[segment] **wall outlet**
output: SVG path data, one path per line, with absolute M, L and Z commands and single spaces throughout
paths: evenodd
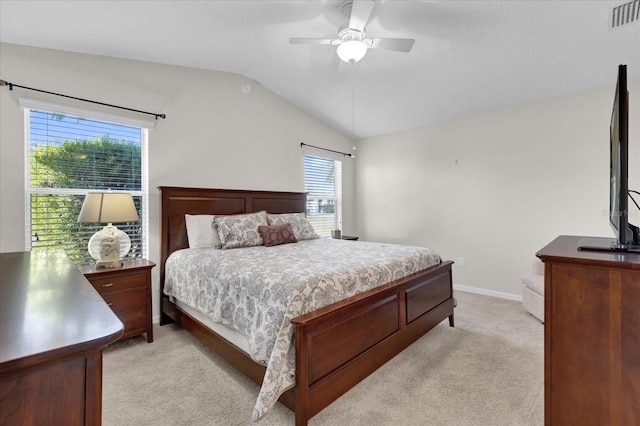
M 458 262 L 457 262 L 459 267 L 463 268 L 466 267 L 466 261 L 465 257 L 459 257 Z

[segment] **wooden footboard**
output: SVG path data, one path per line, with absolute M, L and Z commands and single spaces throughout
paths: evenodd
M 448 317 L 451 327 L 454 322 L 451 268 L 452 262 L 444 262 L 438 266 L 395 282 L 293 319 L 296 341 L 296 376 L 295 399 L 296 425 L 306 425 L 308 420 L 435 326 Z

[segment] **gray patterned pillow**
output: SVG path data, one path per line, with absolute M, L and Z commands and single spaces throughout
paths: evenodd
M 291 224 L 295 238 L 299 241 L 320 238 L 306 217 L 304 213 L 290 213 L 286 214 L 269 214 L 268 219 L 269 225 L 283 225 L 287 223 Z
M 214 216 L 214 224 L 221 242 L 218 248 L 225 249 L 263 245 L 263 239 L 258 231 L 258 227 L 268 225 L 267 218 L 267 213 L 263 211 L 255 213 L 243 214 L 224 216 Z

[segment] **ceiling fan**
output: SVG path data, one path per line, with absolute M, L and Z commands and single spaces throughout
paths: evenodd
M 355 63 L 364 57 L 369 48 L 380 49 L 403 52 L 408 52 L 412 49 L 415 39 L 393 38 L 372 38 L 367 36 L 365 29 L 372 12 L 375 6 L 375 0 L 346 0 L 339 8 L 345 16 L 350 20 L 346 27 L 340 29 L 336 39 L 318 38 L 290 38 L 290 44 L 323 44 L 337 46 L 337 53 L 341 60 L 348 63 Z

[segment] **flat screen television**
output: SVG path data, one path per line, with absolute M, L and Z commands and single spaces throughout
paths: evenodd
M 609 219 L 611 227 L 614 232 L 615 238 L 585 238 L 579 242 L 579 249 L 591 250 L 620 251 L 640 251 L 640 241 L 638 228 L 629 223 L 628 201 L 629 197 L 628 178 L 628 124 L 629 96 L 627 86 L 627 74 L 626 65 L 619 65 L 617 82 L 610 125 L 610 185 L 609 208 Z

